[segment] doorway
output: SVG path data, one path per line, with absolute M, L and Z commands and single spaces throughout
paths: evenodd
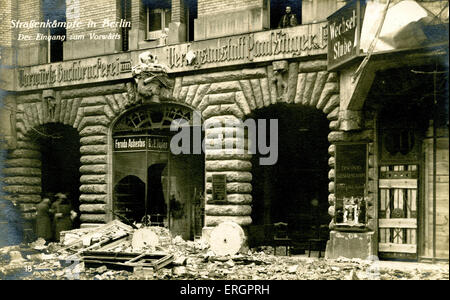
M 328 138 L 328 121 L 322 113 L 312 108 L 293 105 L 278 104 L 258 110 L 254 114 L 254 119 L 271 119 L 278 118 L 278 162 L 273 165 L 259 165 L 259 154 L 252 157 L 253 190 L 252 194 L 253 198 L 252 219 L 255 225 L 268 225 L 280 222 L 288 223 L 289 236 L 293 240 L 294 246 L 293 252 L 308 249 L 308 239 L 317 237 L 328 238 L 328 226 L 330 219 L 328 212 Z

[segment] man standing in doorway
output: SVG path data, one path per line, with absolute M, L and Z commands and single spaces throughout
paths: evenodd
M 280 20 L 278 28 L 282 28 L 293 27 L 298 25 L 297 18 L 295 14 L 293 14 L 290 6 L 287 6 L 286 9 L 286 14 L 282 16 L 281 20 Z

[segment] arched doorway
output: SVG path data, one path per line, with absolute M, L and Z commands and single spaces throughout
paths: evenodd
M 252 115 L 253 119 L 266 119 L 269 125 L 268 119 L 278 119 L 278 161 L 273 165 L 259 165 L 259 155 L 254 155 L 252 159 L 253 189 L 252 194 L 253 198 L 252 219 L 255 225 L 268 225 L 279 222 L 288 223 L 289 234 L 295 245 L 292 251 L 306 249 L 308 239 L 328 236 L 328 226 L 330 219 L 328 212 L 328 145 L 329 123 L 324 114 L 314 108 L 295 105 L 277 104 L 269 107 L 257 110 Z
M 169 130 L 173 121 L 181 119 L 187 120 L 191 133 L 197 125 L 194 121 L 194 112 L 188 107 L 176 104 L 167 103 L 163 105 L 144 105 L 131 109 L 119 118 L 113 127 L 112 135 L 113 145 L 113 212 L 116 217 L 130 216 L 130 221 L 139 223 L 143 221 L 143 216 L 150 220 L 151 225 L 168 227 L 174 235 L 180 235 L 185 239 L 190 239 L 200 234 L 197 229 L 201 230 L 202 225 L 195 224 L 199 210 L 197 206 L 202 205 L 202 201 L 198 201 L 204 188 L 204 160 L 203 155 L 187 154 L 174 155 L 170 150 L 170 139 L 178 132 Z M 127 195 L 122 195 L 117 187 L 121 184 L 121 179 L 131 176 L 142 184 L 143 195 L 139 194 L 140 200 L 131 202 L 126 200 Z M 130 213 L 137 208 L 141 213 Z M 117 209 L 117 203 L 122 203 L 121 208 Z
M 42 165 L 41 169 L 42 195 L 45 196 L 53 195 L 57 193 L 66 193 L 73 210 L 79 214 L 80 178 L 80 138 L 77 130 L 67 125 L 56 123 L 49 123 L 33 129 L 30 133 L 30 139 L 38 144 L 40 148 Z M 80 226 L 79 218 L 73 219 L 73 227 L 76 228 Z

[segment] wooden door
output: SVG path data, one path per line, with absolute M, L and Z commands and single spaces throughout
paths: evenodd
M 417 233 L 418 183 L 418 166 L 411 164 L 409 165 L 389 165 L 380 167 L 379 191 L 380 197 L 378 216 L 379 222 L 379 241 L 378 248 L 380 257 L 391 258 L 417 259 Z

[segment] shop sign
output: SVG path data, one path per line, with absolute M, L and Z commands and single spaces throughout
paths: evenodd
M 114 56 L 106 56 L 95 58 L 90 58 L 38 66 L 19 68 L 17 71 L 18 89 L 29 89 L 46 88 L 64 86 L 74 84 L 98 82 L 109 80 L 128 78 L 131 71 L 131 61 L 127 55 L 118 55 Z
M 215 202 L 226 202 L 226 195 L 227 197 L 226 188 L 226 175 L 222 174 L 213 174 L 212 177 L 212 201 Z
M 153 151 L 160 151 L 165 152 L 169 151 L 169 145 L 168 138 L 163 136 L 139 136 L 137 137 L 126 137 L 114 138 L 114 151 L 146 151 L 144 150 Z
M 355 226 L 363 226 L 366 222 L 366 205 L 365 192 L 367 173 L 367 144 L 363 143 L 354 143 L 350 144 L 336 144 L 335 169 L 335 219 L 336 225 Z
M 361 9 L 366 1 L 363 0 L 353 0 L 330 16 L 328 18 L 328 70 L 333 70 L 359 56 L 360 49 L 361 19 Z

